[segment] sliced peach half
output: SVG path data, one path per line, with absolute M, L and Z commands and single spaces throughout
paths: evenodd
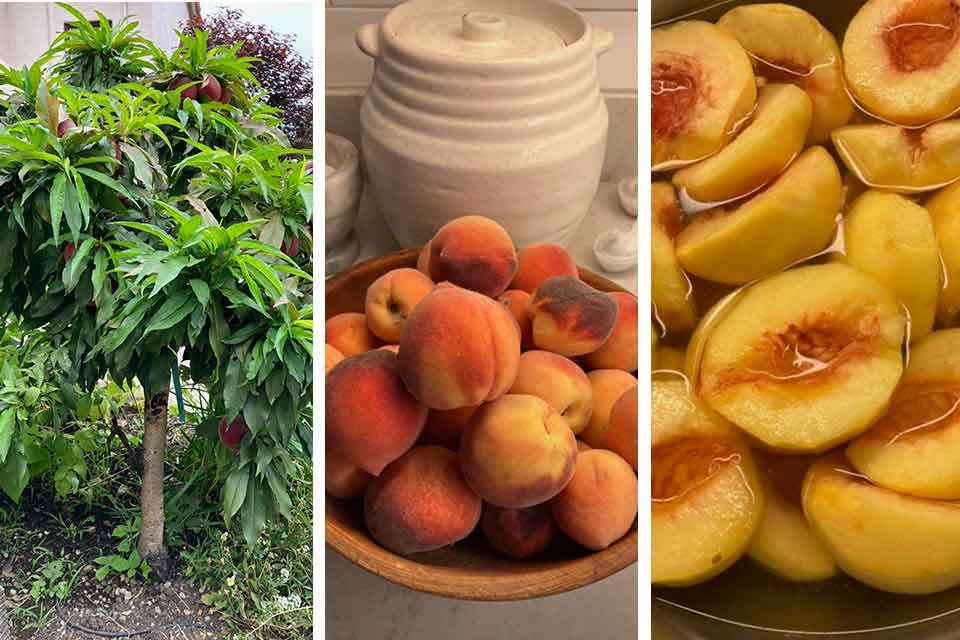
M 811 100 L 803 90 L 788 84 L 774 84 L 762 88 L 759 92 L 756 110 L 751 120 L 733 140 L 716 154 L 696 164 L 677 171 L 672 178 L 674 185 L 693 200 L 702 203 L 723 202 L 751 193 L 771 180 L 784 169 L 803 148 L 811 120 L 812 111 Z
M 651 489 L 652 581 L 657 585 L 684 586 L 704 581 L 720 573 L 742 556 L 759 524 L 763 512 L 764 498 L 759 479 L 748 448 L 739 433 L 725 420 L 701 404 L 690 395 L 685 381 L 679 376 L 661 374 L 654 377 L 651 388 L 652 418 Z
M 825 248 L 835 234 L 836 220 L 842 205 L 842 182 L 838 167 L 830 154 L 822 147 L 816 146 L 807 150 L 768 186 L 742 203 L 712 209 L 695 216 L 678 235 L 676 241 L 676 254 L 681 266 L 687 271 L 709 280 L 732 284 L 746 283 L 776 272 Z
M 957 180 L 960 175 L 960 120 L 948 120 L 920 129 L 909 129 L 883 124 L 861 124 L 838 128 L 831 135 L 835 148 L 846 166 L 860 181 L 869 186 L 902 193 L 916 193 L 938 188 Z
M 848 445 L 846 455 L 853 466 L 876 484 L 906 494 L 933 499 L 960 500 L 960 375 L 960 328 L 934 332 L 911 347 L 909 364 L 886 412 L 873 427 Z
M 836 565 L 828 550 L 813 534 L 800 508 L 784 499 L 774 488 L 770 480 L 763 480 L 766 503 L 763 516 L 757 531 L 751 541 L 747 554 L 770 571 L 788 580 L 802 582 L 824 580 L 836 574 Z
M 911 341 L 924 337 L 932 330 L 940 287 L 940 263 L 933 223 L 926 209 L 901 195 L 872 190 L 861 195 L 854 203 L 844 219 L 844 236 L 845 258 L 848 263 L 885 285 L 909 311 Z
M 941 258 L 942 284 L 937 306 L 937 319 L 942 326 L 956 326 L 960 320 L 960 183 L 956 183 L 938 192 L 924 204 L 931 217 Z
M 773 451 L 818 453 L 862 433 L 883 412 L 903 371 L 901 351 L 905 330 L 905 318 L 898 303 L 884 286 L 846 264 L 831 263 L 794 268 L 747 287 L 736 303 L 705 336 L 696 384 L 701 397 L 713 408 Z
M 848 25 L 843 39 L 842 48 L 847 86 L 861 106 L 871 114 L 893 123 L 911 126 L 922 125 L 947 116 L 960 108 L 960 9 L 955 0 L 871 0 L 863 5 Z
M 753 58 L 755 74 L 767 82 L 778 83 L 790 82 L 805 90 L 812 100 L 812 121 L 808 136 L 808 144 L 819 144 L 826 141 L 831 130 L 848 122 L 853 112 L 853 105 L 844 87 L 842 58 L 836 40 L 811 14 L 799 8 L 787 4 L 773 3 L 741 6 L 728 11 L 718 22 L 718 27 L 734 36 Z
M 651 186 L 651 293 L 656 315 L 669 331 L 688 331 L 696 324 L 697 316 L 693 300 L 691 283 L 677 261 L 675 251 L 674 240 L 681 227 L 681 212 L 673 186 L 667 182 L 654 182 Z
M 858 580 L 883 591 L 907 594 L 923 594 L 944 590 L 960 583 L 960 503 L 907 496 L 874 485 L 854 471 L 839 453 L 814 462 L 808 472 L 803 486 L 803 505 L 805 514 L 815 534 L 825 545 L 841 569 Z
M 670 370 L 679 372 L 683 372 L 685 361 L 685 353 L 683 349 L 674 346 L 666 345 L 660 345 L 657 350 L 656 357 L 656 364 L 658 369 Z
M 707 339 L 720 320 L 728 314 L 736 306 L 740 296 L 746 289 L 741 287 L 729 293 L 712 306 L 701 319 L 691 334 L 686 347 L 683 373 L 696 388 L 698 384 L 700 369 Z
M 652 52 L 651 67 L 651 130 L 652 164 L 655 171 L 688 164 L 716 153 L 730 140 L 743 120 L 751 113 L 756 99 L 756 84 L 749 57 L 737 41 L 711 23 L 700 21 L 681 21 L 654 30 L 651 37 Z

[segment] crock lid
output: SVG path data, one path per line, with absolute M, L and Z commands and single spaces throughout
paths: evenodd
M 395 37 L 409 46 L 428 50 L 434 53 L 472 61 L 503 61 L 535 57 L 546 53 L 564 48 L 567 44 L 559 33 L 549 26 L 533 19 L 498 11 L 441 8 L 408 15 L 399 21 L 394 32 Z

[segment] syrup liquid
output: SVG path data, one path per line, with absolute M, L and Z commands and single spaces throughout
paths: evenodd
M 654 626 L 667 620 L 677 634 L 665 637 L 750 640 L 760 638 L 772 640 L 784 637 L 780 630 L 816 635 L 849 631 L 855 634 L 842 637 L 935 640 L 960 639 L 960 588 L 923 596 L 903 596 L 876 591 L 840 573 L 832 579 L 814 583 L 795 583 L 776 577 L 746 556 L 720 576 L 699 585 L 678 589 L 654 588 Z M 704 344 L 720 322 L 755 283 L 732 287 L 689 277 L 688 299 L 693 300 L 702 316 L 692 348 L 698 349 L 687 353 L 686 372 L 681 374 L 695 403 Z M 800 479 L 813 456 L 783 456 L 756 451 L 757 465 L 778 484 L 778 478 L 789 477 L 778 489 L 788 501 L 800 506 Z M 858 0 L 836 0 L 829 2 L 793 2 L 810 12 L 841 41 L 847 24 L 863 3 Z M 842 259 L 845 254 L 843 212 L 837 212 L 836 233 L 829 245 L 785 268 Z M 720 206 L 733 208 L 766 186 L 723 202 L 697 202 L 681 190 L 677 195 L 686 220 Z M 780 379 L 812 375 L 830 364 L 795 352 L 795 373 L 780 375 Z M 740 1 L 714 3 L 691 14 L 682 10 L 683 18 L 714 21 Z M 954 420 L 960 405 L 960 398 L 940 416 L 928 417 L 903 431 L 912 431 L 938 427 L 944 420 Z M 692 334 L 667 331 L 654 308 L 654 321 L 659 323 L 661 343 L 685 349 Z M 763 61 L 768 66 L 776 66 L 777 82 L 789 81 L 799 85 L 819 66 L 802 73 Z M 653 23 L 672 18 L 666 11 L 678 7 L 675 2 L 653 2 Z M 904 366 L 909 362 L 910 317 L 903 303 L 906 331 L 903 354 Z M 853 120 L 877 120 L 874 115 L 860 109 Z M 941 255 L 941 287 L 948 286 L 948 274 Z M 870 480 L 848 468 L 840 470 L 866 483 Z M 844 207 L 848 209 L 853 198 L 845 197 Z M 669 179 L 668 175 L 655 175 L 653 179 Z M 697 1 L 684 5 L 696 9 Z M 893 434 L 891 443 L 903 435 Z M 661 369 L 656 375 L 669 374 Z M 845 167 L 837 157 L 838 167 Z

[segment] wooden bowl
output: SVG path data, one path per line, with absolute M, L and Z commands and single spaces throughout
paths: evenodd
M 569 591 L 603 579 L 636 562 L 638 557 L 638 537 L 636 521 L 626 536 L 606 549 L 598 552 L 589 552 L 560 534 L 553 545 L 535 559 L 515 560 L 502 555 L 487 544 L 478 528 L 468 538 L 449 547 L 408 557 L 399 556 L 381 547 L 369 536 L 364 525 L 362 500 L 342 500 L 326 495 L 326 541 L 339 553 L 362 568 L 402 586 L 442 596 L 468 600 L 503 601 L 540 597 Z M 366 290 L 375 279 L 392 269 L 415 266 L 419 250 L 413 249 L 393 253 L 358 264 L 328 280 L 326 284 L 326 318 L 345 312 L 362 312 Z M 580 275 L 585 282 L 602 291 L 624 291 L 618 285 L 581 268 Z

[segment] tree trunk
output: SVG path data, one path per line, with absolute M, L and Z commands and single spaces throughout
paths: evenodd
M 168 421 L 169 382 L 159 390 L 145 399 L 143 450 L 143 467 L 141 493 L 141 526 L 138 547 L 138 551 L 151 567 L 153 575 L 160 580 L 165 580 L 168 574 L 168 554 L 164 542 L 164 465 L 165 445 Z

